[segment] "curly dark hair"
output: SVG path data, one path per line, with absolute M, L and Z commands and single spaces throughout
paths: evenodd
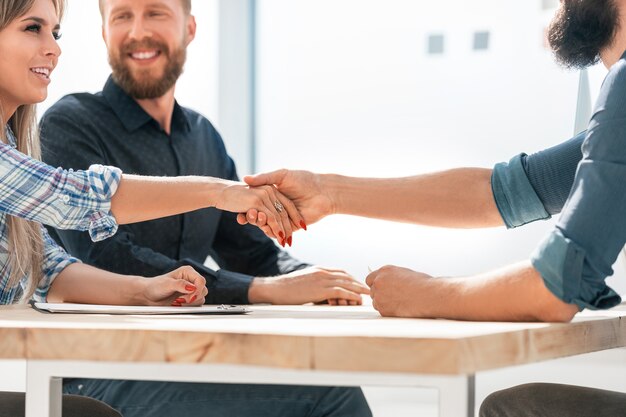
M 584 68 L 597 63 L 600 59 L 600 52 L 612 43 L 620 24 L 618 7 L 616 0 L 562 0 L 561 5 L 548 29 L 548 41 L 558 63 L 568 68 Z

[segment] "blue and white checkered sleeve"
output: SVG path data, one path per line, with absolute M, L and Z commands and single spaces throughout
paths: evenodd
M 45 302 L 51 284 L 61 271 L 71 264 L 80 262 L 78 259 L 71 256 L 52 239 L 45 228 L 41 227 L 44 245 L 43 276 L 34 294 L 34 298 L 36 301 Z
M 122 174 L 118 168 L 95 165 L 84 171 L 65 170 L 61 168 L 54 168 L 18 151 L 9 145 L 0 144 L 0 211 L 12 215 L 62 229 L 88 230 L 93 241 L 97 241 L 113 235 L 117 230 L 117 223 L 111 212 L 111 199 L 118 187 Z

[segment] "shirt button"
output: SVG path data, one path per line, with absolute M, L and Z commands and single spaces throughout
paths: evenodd
M 70 202 L 70 196 L 68 195 L 63 195 L 61 199 L 62 199 L 63 202 L 67 204 L 68 203 Z

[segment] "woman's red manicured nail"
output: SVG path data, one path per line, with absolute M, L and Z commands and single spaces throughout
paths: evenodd
M 194 294 L 190 299 L 189 303 L 193 303 L 197 298 L 196 294 L 195 296 Z
M 185 290 L 190 291 L 194 291 L 196 290 L 196 286 L 189 284 L 188 283 L 185 287 Z
M 279 236 L 281 240 L 284 239 L 284 233 L 281 231 L 279 231 Z
M 181 304 L 179 303 L 173 302 L 171 305 L 171 306 L 176 307 L 181 307 Z
M 306 231 L 307 231 L 307 227 L 306 223 L 302 220 L 300 222 L 300 226 Z
M 292 246 L 292 236 L 288 237 L 287 241 L 290 247 Z
M 174 303 L 176 303 L 181 304 L 186 302 L 186 300 L 184 298 L 180 297 L 176 299 L 175 298 Z

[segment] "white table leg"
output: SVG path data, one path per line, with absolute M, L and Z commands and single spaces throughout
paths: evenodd
M 25 417 L 62 417 L 62 378 L 51 376 L 46 370 L 46 366 L 32 361 L 27 361 L 26 391 L 26 410 Z
M 337 372 L 290 370 L 249 366 L 203 364 L 104 362 L 61 361 L 29 360 L 27 364 L 27 374 L 26 417 L 61 417 L 62 377 L 107 378 L 118 379 L 229 383 L 261 383 L 311 385 L 328 385 L 330 380 L 334 386 L 396 386 L 434 388 L 439 389 L 439 417 L 474 417 L 475 409 L 475 375 L 455 376 L 425 376 L 405 374 L 367 373 L 361 372 Z
M 446 383 L 439 386 L 439 417 L 474 417 L 475 413 L 475 375 L 467 375 L 469 376 L 450 377 L 446 379 Z

